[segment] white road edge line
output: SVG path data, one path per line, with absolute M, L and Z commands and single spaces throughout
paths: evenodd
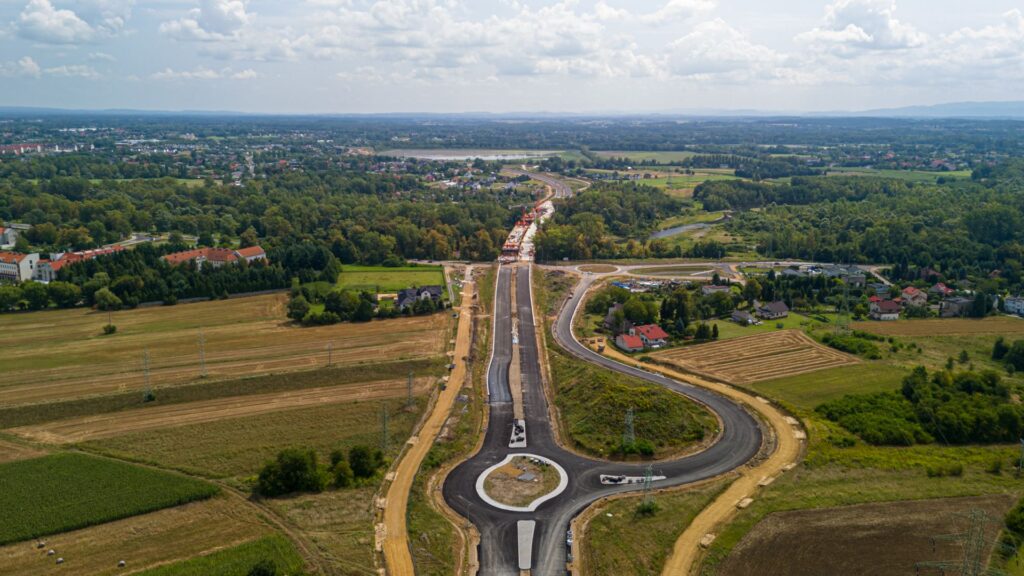
M 476 490 L 481 499 L 491 506 L 502 510 L 514 512 L 533 512 L 543 503 L 561 494 L 568 487 L 568 475 L 565 469 L 556 462 L 546 457 L 528 453 L 510 453 L 501 461 L 484 470 L 478 478 L 476 484 Z M 486 479 L 490 473 L 508 463 L 515 457 L 523 457 L 534 458 L 552 466 L 559 472 L 560 478 L 559 485 L 552 491 L 534 500 L 528 506 L 519 507 L 503 504 L 492 499 L 486 492 L 484 488 Z

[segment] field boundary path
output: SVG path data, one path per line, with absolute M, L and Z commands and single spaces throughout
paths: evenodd
M 395 576 L 415 576 L 415 570 L 409 545 L 407 523 L 407 510 L 410 491 L 416 474 L 447 419 L 459 394 L 467 373 L 466 359 L 469 355 L 471 340 L 475 284 L 472 278 L 472 266 L 467 266 L 463 285 L 453 362 L 455 367 L 451 370 L 448 386 L 441 391 L 431 413 L 424 422 L 417 435 L 412 437 L 394 470 L 385 498 L 382 525 L 377 528 L 383 532 L 382 544 L 386 573 Z

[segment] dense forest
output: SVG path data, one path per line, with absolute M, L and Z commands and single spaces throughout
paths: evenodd
M 798 258 L 821 261 L 892 264 L 895 279 L 916 280 L 927 268 L 948 279 L 989 278 L 999 287 L 1020 287 L 1024 254 L 1024 162 L 1014 162 L 980 172 L 970 181 L 953 181 L 942 184 L 920 184 L 873 178 L 807 177 L 793 178 L 791 183 L 761 183 L 737 181 L 706 182 L 697 187 L 694 195 L 707 209 L 744 209 L 726 227 L 732 232 L 756 242 L 758 252 L 769 258 Z

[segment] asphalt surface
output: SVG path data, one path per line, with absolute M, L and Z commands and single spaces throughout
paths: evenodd
M 490 420 L 481 451 L 454 469 L 443 486 L 443 495 L 451 507 L 474 523 L 481 535 L 479 574 L 487 576 L 519 575 L 516 521 L 536 520 L 532 574 L 539 576 L 566 574 L 566 535 L 570 520 L 597 499 L 615 493 L 639 490 L 640 485 L 612 486 L 600 484 L 601 474 L 644 476 L 646 464 L 618 464 L 585 458 L 562 449 L 554 439 L 542 384 L 530 287 L 531 269 L 526 266 L 513 267 L 501 266 L 497 279 L 494 323 L 494 349 L 487 376 L 490 396 Z M 676 460 L 653 463 L 653 474 L 667 478 L 654 483 L 656 488 L 690 483 L 718 475 L 741 466 L 756 454 L 761 444 L 761 431 L 755 419 L 739 406 L 713 392 L 619 363 L 596 353 L 576 341 L 571 332 L 572 318 L 593 278 L 584 278 L 563 307 L 553 329 L 555 341 L 573 355 L 583 360 L 675 390 L 705 405 L 719 416 L 724 427 L 717 441 L 702 452 Z M 502 460 L 510 453 L 532 453 L 557 461 L 568 473 L 569 485 L 560 495 L 540 505 L 535 512 L 526 513 L 501 510 L 484 503 L 476 493 L 476 479 L 485 469 Z M 524 408 L 528 446 L 521 449 L 508 449 L 513 423 L 507 369 L 512 353 L 510 305 L 511 275 L 517 273 L 516 282 Z

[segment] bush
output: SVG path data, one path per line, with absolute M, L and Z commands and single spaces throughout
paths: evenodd
M 247 574 L 247 576 L 277 576 L 278 573 L 276 564 L 271 560 L 262 560 L 254 565 Z
M 926 468 L 927 477 L 960 477 L 963 473 L 963 465 L 960 463 L 954 463 L 950 464 L 930 466 Z
M 881 359 L 881 353 L 878 347 L 873 343 L 865 339 L 852 335 L 825 334 L 822 340 L 825 344 L 838 350 L 870 359 Z
M 375 475 L 378 469 L 383 466 L 384 462 L 383 453 L 379 450 L 372 450 L 366 446 L 359 445 L 351 447 L 347 460 L 356 478 L 369 478 Z
M 269 463 L 260 471 L 254 491 L 261 496 L 271 497 L 298 492 L 320 492 L 324 486 L 324 480 L 319 468 L 316 453 L 311 450 L 288 449 L 280 451 L 275 460 Z
M 658 512 L 659 508 L 655 500 L 647 500 L 638 504 L 635 510 L 636 516 L 645 517 L 654 516 Z
M 991 461 L 989 465 L 986 469 L 988 473 L 996 475 L 1000 475 L 1002 471 L 1003 463 L 1001 459 L 997 457 Z
M 117 329 L 116 325 L 110 324 L 106 324 L 108 325 L 104 325 L 102 330 L 104 335 L 111 335 L 115 333 L 116 333 Z

